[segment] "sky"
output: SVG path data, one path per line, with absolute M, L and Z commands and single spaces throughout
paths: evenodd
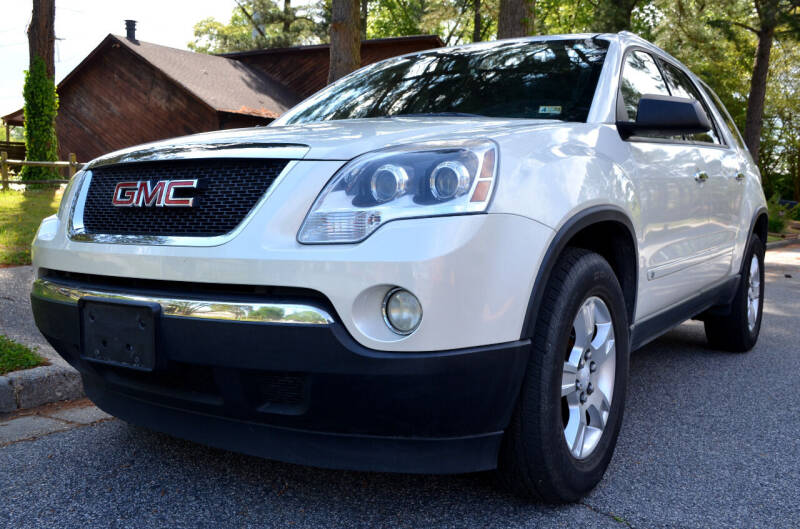
M 60 81 L 110 33 L 125 35 L 125 19 L 137 20 L 137 39 L 148 42 L 185 49 L 193 37 L 193 25 L 208 16 L 227 22 L 235 6 L 234 0 L 56 0 L 55 32 L 56 36 L 55 55 L 56 81 Z M 28 67 L 29 56 L 26 30 L 31 16 L 32 4 L 30 0 L 2 0 L 0 26 L 0 117 L 22 108 L 22 91 L 25 71 Z

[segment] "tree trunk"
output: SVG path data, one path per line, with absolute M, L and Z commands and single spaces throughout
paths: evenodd
M 535 29 L 535 0 L 500 0 L 497 39 L 523 37 L 533 34 Z
M 758 164 L 763 115 L 766 93 L 766 87 L 771 49 L 774 38 L 775 26 L 762 27 L 758 34 L 758 43 L 752 77 L 747 109 L 744 136 L 745 143 L 754 161 Z
M 50 78 L 54 79 L 55 75 L 54 62 L 54 48 L 55 36 L 54 32 L 55 0 L 33 0 L 33 6 L 31 22 L 28 28 L 29 52 L 29 63 L 32 65 L 34 58 L 38 56 L 44 60 L 47 74 Z
M 478 42 L 482 40 L 482 19 L 480 11 L 481 9 L 481 0 L 473 0 L 474 19 L 473 24 L 473 42 Z
M 594 17 L 593 31 L 613 33 L 630 29 L 632 12 L 640 0 L 600 0 L 596 5 Z
M 292 21 L 291 4 L 291 0 L 284 0 L 283 15 L 283 30 L 285 36 L 289 33 Z
M 331 7 L 330 50 L 330 61 L 328 83 L 333 82 L 355 70 L 360 66 L 360 35 L 359 0 L 332 0 Z
M 361 20 L 360 18 L 361 26 L 361 39 L 366 41 L 367 35 L 367 24 L 368 4 L 368 0 L 361 0 Z

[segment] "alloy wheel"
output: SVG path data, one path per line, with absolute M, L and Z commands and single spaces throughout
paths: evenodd
M 561 393 L 562 419 L 564 427 L 564 439 L 571 454 L 577 459 L 584 459 L 590 456 L 596 447 L 607 424 L 612 402 L 616 369 L 616 350 L 614 330 L 610 312 L 605 302 L 597 297 L 589 297 L 582 304 L 575 317 L 563 367 Z
M 759 314 L 760 306 L 760 298 L 761 294 L 760 289 L 761 285 L 760 278 L 760 263 L 757 255 L 753 255 L 751 261 L 748 280 L 747 307 L 747 314 L 748 328 L 751 333 L 755 329 Z

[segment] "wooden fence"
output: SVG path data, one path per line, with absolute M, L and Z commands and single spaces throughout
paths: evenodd
M 0 154 L 0 183 L 3 189 L 8 189 L 10 183 L 19 184 L 64 184 L 69 182 L 69 179 L 24 181 L 9 178 L 9 168 L 13 166 L 49 167 L 61 170 L 67 169 L 70 178 L 85 165 L 78 162 L 74 153 L 69 153 L 69 161 L 29 161 L 25 160 L 9 159 L 7 152 L 3 151 Z

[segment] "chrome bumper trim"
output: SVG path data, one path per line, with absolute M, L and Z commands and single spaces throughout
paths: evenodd
M 111 300 L 135 301 L 160 304 L 163 315 L 172 317 L 193 318 L 228 321 L 270 323 L 301 325 L 328 325 L 334 322 L 333 317 L 325 310 L 311 305 L 287 303 L 272 303 L 242 302 L 158 297 L 70 286 L 57 283 L 44 279 L 38 279 L 33 282 L 32 295 L 45 300 L 77 304 L 82 297 L 104 298 Z

